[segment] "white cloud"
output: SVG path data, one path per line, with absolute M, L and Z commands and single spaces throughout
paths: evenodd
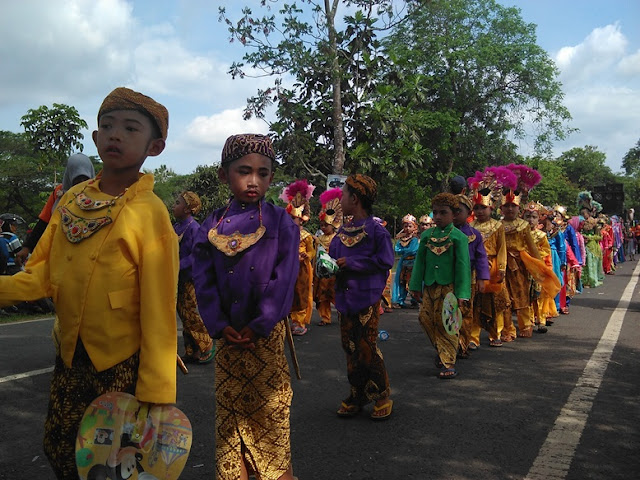
M 624 56 L 628 41 L 621 31 L 618 23 L 595 29 L 579 45 L 562 47 L 556 55 L 555 60 L 561 72 L 560 80 L 565 84 L 572 84 L 587 81 L 595 76 L 608 72 L 611 67 Z
M 618 65 L 618 70 L 623 76 L 628 77 L 634 77 L 637 79 L 640 74 L 640 49 L 636 53 L 622 58 Z
M 268 133 L 268 127 L 266 123 L 259 119 L 244 120 L 242 117 L 243 112 L 243 108 L 237 108 L 224 111 L 207 117 L 203 116 L 196 117 L 186 128 L 184 137 L 186 141 L 195 145 L 213 148 L 221 148 L 227 138 L 231 135 L 243 132 L 252 133 L 260 133 L 264 134 Z
M 23 0 L 19 2 L 3 2 L 2 13 L 0 17 L 0 83 L 0 106 L 22 100 L 33 103 L 80 98 L 87 93 L 105 90 L 105 85 L 111 83 L 113 78 L 126 78 L 131 60 L 126 48 L 135 24 L 131 16 L 131 6 L 122 1 L 110 0 L 67 0 L 63 2 L 45 2 L 34 0 Z
M 561 72 L 560 77 L 565 95 L 565 103 L 573 118 L 571 126 L 580 129 L 564 141 L 556 143 L 554 153 L 558 155 L 573 147 L 595 146 L 607 155 L 607 164 L 615 171 L 620 171 L 623 155 L 635 145 L 640 135 L 640 51 L 631 54 L 627 52 L 629 42 L 621 30 L 620 25 L 618 23 L 594 29 L 579 45 L 561 48 L 555 56 L 556 63 Z

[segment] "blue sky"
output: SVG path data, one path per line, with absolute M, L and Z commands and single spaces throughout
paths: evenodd
M 75 106 L 93 130 L 96 124 L 95 115 L 104 96 L 115 87 L 124 85 L 146 93 L 166 105 L 170 112 L 170 126 L 167 147 L 161 156 L 147 160 L 145 168 L 154 169 L 164 163 L 178 173 L 190 173 L 199 165 L 217 163 L 224 140 L 230 134 L 243 131 L 268 132 L 268 126 L 260 120 L 246 122 L 241 119 L 246 98 L 268 82 L 263 79 L 232 80 L 226 73 L 231 62 L 241 58 L 243 50 L 239 44 L 229 44 L 226 27 L 218 21 L 218 7 L 224 5 L 230 12 L 245 4 L 257 6 L 258 0 L 217 1 L 205 0 L 22 0 L 3 3 L 0 31 L 0 129 L 21 132 L 20 117 L 32 108 L 59 102 Z M 499 0 L 502 5 L 520 7 L 524 21 L 537 24 L 538 42 L 556 62 L 561 72 L 565 102 L 573 117 L 572 126 L 581 130 L 553 148 L 555 156 L 573 147 L 594 145 L 607 154 L 607 164 L 615 171 L 620 171 L 622 157 L 640 138 L 640 0 Z M 96 154 L 88 130 L 84 139 L 85 153 Z M 531 139 L 518 143 L 521 153 L 530 154 Z

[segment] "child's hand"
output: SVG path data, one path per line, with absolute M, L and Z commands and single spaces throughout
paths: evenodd
M 499 271 L 498 276 L 498 282 L 496 283 L 502 283 L 504 280 L 505 276 L 505 272 L 503 271 Z
M 305 252 L 301 253 L 300 252 L 299 257 L 300 261 L 303 261 L 309 258 L 308 254 Z
M 412 290 L 411 293 L 410 291 L 412 297 L 417 301 L 420 302 L 421 300 L 421 292 Z
M 255 349 L 255 344 L 257 341 L 257 336 L 253 330 L 250 327 L 246 326 L 238 333 L 241 335 L 242 339 L 247 340 L 247 344 L 244 344 L 242 348 L 247 349 L 251 349 L 249 350 Z
M 347 260 L 346 257 L 341 257 L 336 260 L 336 262 L 339 268 L 345 268 L 347 264 Z
M 485 293 L 486 287 L 486 280 L 482 279 L 478 279 L 477 282 L 477 286 L 480 293 Z
M 250 339 L 246 338 L 235 330 L 232 326 L 228 326 L 223 329 L 222 334 L 226 341 L 234 347 L 241 348 L 247 348 L 246 346 L 250 341 Z M 248 327 L 244 327 L 243 331 L 247 328 Z

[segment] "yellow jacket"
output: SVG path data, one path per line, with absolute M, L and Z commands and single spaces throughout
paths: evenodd
M 177 239 L 164 204 L 153 192 L 153 175 L 147 174 L 141 176 L 112 207 L 95 210 L 82 210 L 75 204 L 75 195 L 83 190 L 86 195 L 95 200 L 109 200 L 113 198 L 98 189 L 100 176 L 71 188 L 61 199 L 49 225 L 28 262 L 26 270 L 11 277 L 0 277 L 0 307 L 21 301 L 52 297 L 56 306 L 61 358 L 70 368 L 79 335 L 96 370 L 103 371 L 125 360 L 138 351 L 140 355 L 136 396 L 140 401 L 159 403 L 174 403 L 176 398 L 176 366 L 177 336 L 175 311 L 179 263 Z M 61 205 L 83 218 L 111 217 L 114 221 L 78 243 L 70 243 L 61 227 Z

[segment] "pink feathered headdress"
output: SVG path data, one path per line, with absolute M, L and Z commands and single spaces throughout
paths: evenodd
M 337 229 L 341 226 L 343 219 L 342 207 L 341 206 L 340 201 L 342 197 L 342 188 L 334 188 L 324 191 L 319 197 L 322 207 L 319 217 L 320 220 L 332 225 Z
M 282 193 L 278 198 L 287 203 L 286 210 L 293 218 L 300 218 L 305 222 L 309 220 L 310 216 L 309 200 L 311 197 L 316 187 L 308 183 L 306 179 L 297 180 L 284 188 Z
M 505 197 L 503 203 L 512 203 L 519 205 L 527 201 L 529 192 L 540 182 L 542 178 L 538 171 L 525 165 L 512 163 L 506 167 L 513 172 L 517 179 L 516 187 L 509 187 L 510 191 L 505 193 Z
M 517 187 L 517 178 L 511 170 L 503 166 L 486 167 L 482 172 L 477 171 L 474 177 L 467 178 L 468 184 L 472 191 L 472 200 L 474 205 L 477 204 L 496 208 L 501 198 L 503 189 L 512 189 Z

